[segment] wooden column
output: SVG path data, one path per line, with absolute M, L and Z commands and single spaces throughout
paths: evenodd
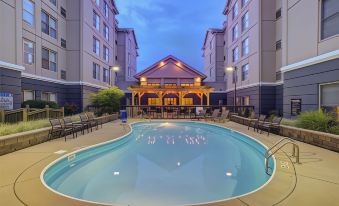
M 131 99 L 132 103 L 132 106 L 135 106 L 135 101 L 134 101 L 136 93 L 134 92 L 132 92 L 132 101 Z
M 210 104 L 210 96 L 208 92 L 206 93 L 205 94 L 207 98 L 207 106 L 211 105 Z

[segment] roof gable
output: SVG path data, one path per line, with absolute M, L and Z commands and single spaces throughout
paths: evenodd
M 182 61 L 175 57 L 171 55 L 157 62 L 136 75 L 134 77 L 138 79 L 142 77 L 155 78 L 194 78 L 199 77 L 203 79 L 207 77 L 206 76 L 194 68 L 188 65 Z

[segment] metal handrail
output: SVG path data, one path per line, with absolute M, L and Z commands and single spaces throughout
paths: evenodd
M 268 172 L 268 166 L 269 158 L 272 156 L 284 147 L 289 144 L 291 144 L 293 145 L 293 149 L 292 156 L 296 158 L 296 163 L 299 164 L 300 162 L 299 146 L 293 141 L 289 140 L 283 144 L 275 150 L 269 154 L 270 153 L 266 152 L 265 157 L 265 170 L 266 174 L 271 175 Z M 284 140 L 280 140 L 275 146 L 277 145 L 286 139 L 285 137 Z
M 294 140 L 290 139 L 292 138 L 286 137 L 281 139 L 272 146 L 266 151 L 265 156 L 266 157 L 270 151 L 274 149 L 275 147 L 281 143 L 286 140 L 294 142 Z M 293 149 L 293 154 L 292 154 L 294 157 L 294 151 Z

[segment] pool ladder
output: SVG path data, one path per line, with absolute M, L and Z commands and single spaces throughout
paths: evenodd
M 292 151 L 292 157 L 295 157 L 296 159 L 296 163 L 299 164 L 300 162 L 299 146 L 295 143 L 295 141 L 291 139 L 286 137 L 287 138 L 283 138 L 277 142 L 266 151 L 265 156 L 265 170 L 266 174 L 270 175 L 272 175 L 268 173 L 269 165 L 269 158 L 271 157 L 284 147 L 287 145 L 291 144 L 293 146 Z

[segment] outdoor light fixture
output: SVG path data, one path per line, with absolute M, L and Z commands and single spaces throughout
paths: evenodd
M 182 66 L 181 62 L 177 62 L 176 65 L 180 67 Z
M 140 80 L 142 82 L 146 82 L 146 77 L 141 77 Z
M 162 60 L 160 63 L 160 67 L 164 66 L 165 64 Z
M 234 89 L 235 87 L 234 92 L 234 109 L 233 107 L 234 111 L 236 106 L 237 90 L 237 74 L 238 68 L 235 66 L 228 66 L 225 68 L 226 72 L 232 72 L 233 74 L 234 81 L 233 81 L 235 86 Z
M 115 71 L 113 72 L 117 72 L 121 69 L 120 68 L 119 66 L 114 66 L 110 68 L 112 69 L 111 70 Z

